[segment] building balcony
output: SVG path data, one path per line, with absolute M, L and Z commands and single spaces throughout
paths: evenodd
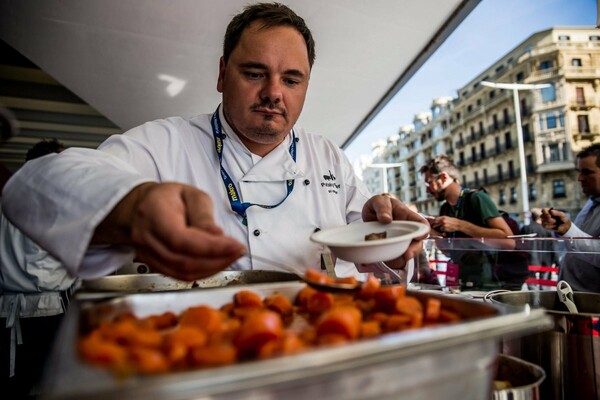
M 566 171 L 573 171 L 575 166 L 573 161 L 563 160 L 559 160 L 555 161 L 547 161 L 543 163 L 536 166 L 536 173 L 546 173 Z
M 590 109 L 594 108 L 595 104 L 592 102 L 588 100 L 584 100 L 582 101 L 570 101 L 568 104 L 569 108 L 576 111 L 590 110 Z

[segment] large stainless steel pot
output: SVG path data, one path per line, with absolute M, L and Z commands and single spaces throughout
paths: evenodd
M 514 356 L 542 366 L 548 377 L 542 384 L 540 390 L 543 399 L 600 399 L 600 294 L 578 292 L 574 292 L 574 300 L 579 313 L 569 313 L 565 305 L 561 303 L 555 291 L 522 291 L 493 294 L 487 298 L 493 303 L 519 307 L 528 306 L 535 308 L 544 308 L 554 321 L 554 329 L 515 339 L 507 339 L 502 342 L 502 353 Z
M 495 389 L 493 393 L 493 400 L 540 400 L 540 395 L 539 388 L 545 377 L 545 372 L 541 367 L 514 357 L 504 355 L 500 354 L 498 357 L 494 381 L 508 382 L 511 386 L 500 389 Z

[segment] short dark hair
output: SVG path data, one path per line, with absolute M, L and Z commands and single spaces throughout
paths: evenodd
M 64 149 L 64 145 L 56 139 L 51 139 L 49 140 L 43 140 L 37 143 L 27 151 L 25 160 L 27 161 L 52 153 L 59 153 Z
M 242 12 L 233 17 L 227 27 L 224 39 L 223 50 L 223 58 L 226 64 L 229 57 L 239 42 L 243 32 L 252 22 L 260 20 L 263 28 L 267 28 L 281 26 L 290 26 L 296 29 L 303 37 L 306 43 L 310 67 L 312 68 L 315 58 L 315 43 L 312 35 L 303 18 L 299 16 L 287 6 L 279 3 L 257 3 L 257 4 L 246 6 Z
M 599 168 L 600 166 L 600 143 L 595 143 L 585 148 L 579 152 L 576 156 L 578 159 L 590 156 L 595 156 L 596 158 L 596 164 Z
M 458 181 L 459 179 L 459 171 L 453 162 L 451 157 L 444 154 L 441 154 L 436 156 L 432 159 L 426 164 L 420 168 L 419 173 L 424 174 L 428 172 L 433 175 L 438 175 L 442 173 L 442 172 L 446 172 L 453 180 Z

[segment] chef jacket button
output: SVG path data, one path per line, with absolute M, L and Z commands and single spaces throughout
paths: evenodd
M 321 229 L 318 227 L 314 229 L 313 233 L 319 232 Z
M 257 229 L 253 231 L 254 236 L 259 236 L 260 234 L 260 230 Z
M 305 184 L 303 185 L 307 185 L 306 186 L 310 184 L 310 180 L 306 179 L 305 179 L 303 183 Z
M 297 136 L 295 139 L 295 142 L 299 142 L 299 138 Z

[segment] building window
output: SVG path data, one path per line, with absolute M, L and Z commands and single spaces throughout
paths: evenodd
M 501 164 L 497 164 L 497 168 L 498 180 L 502 180 L 503 178 L 503 171 L 502 166 Z
M 467 184 L 467 180 L 466 175 L 462 175 L 462 181 L 464 186 L 468 186 Z
M 467 107 L 467 112 L 471 112 L 472 110 L 472 105 L 469 104 Z
M 554 84 L 551 84 L 551 86 L 543 88 L 541 90 L 542 102 L 547 102 L 556 100 L 556 97 Z
M 486 153 L 485 144 L 483 141 L 481 144 L 480 142 L 480 155 L 481 159 L 484 159 L 486 157 Z
M 580 67 L 582 66 L 582 62 L 580 58 L 573 58 L 571 61 L 571 65 L 575 67 Z
M 546 121 L 547 129 L 553 129 L 557 127 L 557 119 L 555 115 L 553 114 L 547 114 L 546 117 Z
M 515 177 L 514 164 L 512 160 L 509 160 L 508 163 L 508 170 L 509 178 L 513 178 Z
M 581 133 L 589 133 L 590 129 L 587 115 L 579 115 L 577 116 L 578 122 L 578 132 Z
M 598 35 L 591 35 L 590 37 L 589 35 L 589 40 L 592 41 L 600 41 L 600 36 Z
M 558 40 L 563 41 L 568 41 L 570 40 L 570 36 L 568 35 L 559 35 L 558 38 Z
M 531 135 L 529 129 L 529 124 L 526 124 L 522 126 L 523 139 L 525 143 L 531 141 Z
M 487 185 L 488 183 L 488 174 L 487 169 L 484 168 L 483 171 L 483 175 L 484 185 Z
M 499 128 L 498 119 L 496 114 L 494 114 L 492 115 L 493 123 L 493 127 L 495 130 Z
M 499 194 L 499 205 L 504 205 L 506 204 L 506 200 L 505 193 L 503 189 L 500 189 Z
M 471 158 L 473 162 L 477 161 L 477 157 L 476 148 L 474 145 L 472 148 L 471 146 Z
M 553 68 L 552 67 L 552 60 L 545 60 L 540 62 L 539 70 L 544 70 Z
M 526 157 L 526 169 L 527 173 L 534 173 L 534 167 L 533 156 L 530 154 L 529 153 Z
M 463 166 L 465 163 L 465 159 L 464 152 L 461 151 L 459 154 L 459 161 L 461 166 Z
M 535 201 L 537 198 L 537 189 L 535 183 L 531 183 L 530 185 L 529 183 L 529 191 L 528 189 L 529 195 L 529 199 L 533 201 Z
M 518 82 L 522 82 L 524 78 L 524 72 L 520 72 L 516 74 L 516 81 Z
M 495 138 L 495 150 L 496 154 L 500 153 L 501 150 L 500 139 L 497 135 Z
M 493 90 L 492 89 L 489 93 L 489 98 L 492 99 L 495 97 L 495 91 Z
M 585 105 L 585 101 L 584 88 L 582 87 L 576 87 L 576 101 L 578 105 Z
M 475 171 L 474 174 L 474 179 L 475 181 L 474 186 L 477 187 L 479 186 L 479 176 L 477 171 Z
M 513 204 L 517 203 L 517 192 L 516 187 L 511 187 L 510 190 L 510 203 Z
M 550 162 L 556 162 L 560 161 L 560 151 L 559 147 L 557 143 L 552 143 L 548 145 L 548 149 L 550 154 Z
M 509 124 L 510 123 L 510 119 L 508 110 L 509 109 L 505 108 L 503 110 L 503 120 L 505 124 Z
M 505 137 L 506 149 L 511 149 L 512 147 L 512 141 L 510 132 L 505 132 Z
M 557 179 L 553 180 L 553 198 L 562 198 L 566 197 L 566 189 L 565 184 L 563 179 Z

